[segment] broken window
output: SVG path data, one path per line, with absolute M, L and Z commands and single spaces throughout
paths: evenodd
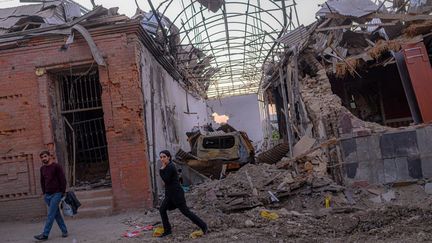
M 102 89 L 99 79 L 98 71 L 94 68 L 89 71 L 69 73 L 60 73 L 56 76 L 59 83 L 59 91 L 61 103 L 61 112 L 65 127 L 65 146 L 67 151 L 72 184 L 77 183 L 78 186 L 84 183 L 94 183 L 106 178 L 109 168 L 107 145 L 101 97 Z
M 227 149 L 232 148 L 235 144 L 235 138 L 232 136 L 223 136 L 221 137 L 216 137 L 204 138 L 203 141 L 203 147 L 206 149 Z

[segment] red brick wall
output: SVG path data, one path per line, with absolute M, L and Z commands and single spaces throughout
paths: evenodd
M 55 151 L 52 119 L 55 120 L 55 113 L 52 107 L 52 81 L 47 74 L 36 76 L 36 67 L 49 73 L 57 69 L 68 69 L 80 64 L 91 64 L 93 59 L 87 43 L 82 38 L 77 38 L 67 51 L 59 51 L 59 47 L 64 43 L 64 38 L 52 37 L 50 39 L 36 38 L 23 47 L 7 50 L 0 50 L 0 195 L 6 193 L 5 184 L 15 180 L 22 180 L 30 186 L 36 189 L 27 195 L 19 194 L 6 198 L 0 198 L 0 217 L 27 204 L 28 198 L 41 193 L 39 182 L 39 166 L 38 153 L 41 149 L 48 148 Z M 146 140 L 143 121 L 143 99 L 141 89 L 141 84 L 138 74 L 136 56 L 136 42 L 128 40 L 128 34 L 121 34 L 100 35 L 96 32 L 91 32 L 98 47 L 107 62 L 107 67 L 99 67 L 100 79 L 103 90 L 102 95 L 105 125 L 107 132 L 108 149 L 114 197 L 114 210 L 134 208 L 151 207 L 152 203 Z M 13 157 L 22 154 L 32 155 L 31 161 L 27 162 L 29 170 L 17 174 L 29 174 L 19 177 L 14 176 L 19 165 L 7 163 L 9 157 Z M 40 214 L 40 207 L 34 207 L 34 215 Z M 35 175 L 33 180 L 29 179 L 31 174 Z M 9 202 L 14 199 L 14 203 Z

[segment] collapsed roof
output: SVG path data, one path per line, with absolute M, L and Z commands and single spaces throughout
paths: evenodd
M 391 51 L 399 51 L 402 44 L 410 41 L 417 42 L 430 37 L 432 16 L 432 1 L 381 1 L 361 0 L 357 1 L 343 0 L 328 0 L 316 14 L 319 20 L 306 27 L 302 26 L 288 33 L 277 40 L 291 49 L 285 54 L 289 55 L 310 49 L 317 55 L 325 66 L 328 74 L 341 78 L 347 75 L 358 76 L 358 70 L 367 65 L 387 65 L 395 62 L 395 58 L 391 56 L 381 60 L 382 55 Z M 277 66 L 273 65 L 267 68 L 265 77 L 261 86 L 264 90 L 277 74 Z
M 273 41 L 300 24 L 297 16 L 295 0 L 271 1 L 250 0 L 246 1 L 224 0 L 193 0 L 189 2 L 183 1 L 166 0 L 161 2 L 158 6 L 153 6 L 152 1 L 148 1 L 151 8 L 147 12 L 138 8 L 137 14 L 130 19 L 124 16 L 119 21 L 132 21 L 139 20 L 144 29 L 152 36 L 158 47 L 160 53 L 158 57 L 169 63 L 168 69 L 175 69 L 177 74 L 173 78 L 188 80 L 189 87 L 204 97 L 219 97 L 252 93 L 257 93 L 262 76 L 262 66 L 277 62 L 284 46 L 279 42 Z M 71 35 L 73 26 L 82 21 L 86 22 L 90 20 L 89 16 L 118 15 L 116 11 L 98 8 L 89 11 L 72 0 L 62 1 L 41 1 L 42 3 L 0 10 L 0 44 L 9 41 L 31 36 L 36 34 L 58 34 Z M 167 17 L 167 14 L 175 12 L 175 16 Z

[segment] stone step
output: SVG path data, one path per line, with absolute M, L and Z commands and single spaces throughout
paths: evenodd
M 80 201 L 86 199 L 92 199 L 100 197 L 108 197 L 113 195 L 112 188 L 107 188 L 103 189 L 94 190 L 82 191 L 76 191 L 75 194 Z
M 81 205 L 80 209 L 91 208 L 99 207 L 103 207 L 112 206 L 113 201 L 113 197 L 111 196 L 108 196 L 104 197 L 100 197 L 84 199 L 79 200 L 81 204 Z
M 99 207 L 81 208 L 81 206 L 78 210 L 78 214 L 73 218 L 79 218 L 98 217 L 103 217 L 111 215 L 113 210 L 112 207 L 113 206 L 101 206 L 103 207 Z

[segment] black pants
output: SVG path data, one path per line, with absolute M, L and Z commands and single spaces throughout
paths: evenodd
M 192 212 L 189 209 L 186 204 L 187 203 L 181 203 L 177 205 L 173 202 L 169 201 L 171 200 L 167 198 L 165 198 L 162 203 L 159 209 L 163 225 L 165 232 L 170 232 L 171 230 L 171 226 L 168 219 L 167 210 L 172 210 L 176 208 L 178 208 L 183 215 L 190 219 L 190 220 L 204 231 L 207 229 L 207 224 L 196 215 Z

